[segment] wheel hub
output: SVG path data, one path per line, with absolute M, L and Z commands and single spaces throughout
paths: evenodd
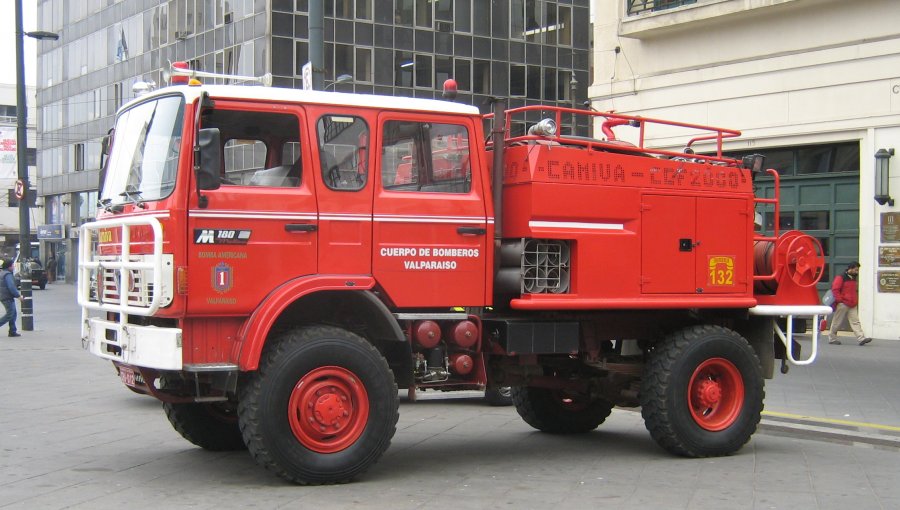
M 336 394 L 337 390 L 335 387 L 328 388 L 335 393 L 327 393 L 319 397 L 313 405 L 313 415 L 318 423 L 326 427 L 340 428 L 342 420 L 350 415 L 350 411 L 346 408 L 344 404 L 347 400 L 347 396 Z
M 708 431 L 721 431 L 732 425 L 739 417 L 744 405 L 744 383 L 739 369 L 730 361 L 724 358 L 710 358 L 701 363 L 695 370 L 688 385 L 687 399 L 691 415 L 697 425 Z
M 321 367 L 311 371 L 300 379 L 292 391 L 288 406 L 288 416 L 292 432 L 298 441 L 311 450 L 321 453 L 332 453 L 343 450 L 355 442 L 362 434 L 368 419 L 369 407 L 367 393 L 361 381 L 351 372 L 341 367 Z
M 704 380 L 698 385 L 696 398 L 701 405 L 707 407 L 711 407 L 718 403 L 722 395 L 722 391 L 718 382 L 711 380 Z

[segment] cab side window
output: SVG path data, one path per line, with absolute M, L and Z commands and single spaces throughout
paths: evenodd
M 330 189 L 341 191 L 357 191 L 365 187 L 368 175 L 368 151 L 369 129 L 365 121 L 358 117 L 343 115 L 325 115 L 318 120 L 317 125 L 319 144 L 319 157 L 323 181 Z
M 202 127 L 219 128 L 224 145 L 223 170 L 223 185 L 257 186 L 264 187 L 298 187 L 302 177 L 300 146 L 299 121 L 295 116 L 287 114 L 215 109 L 203 117 Z
M 386 121 L 384 127 L 381 165 L 382 177 L 382 185 L 386 190 L 443 193 L 469 193 L 471 189 L 471 171 L 468 138 L 468 130 L 463 125 L 401 121 Z

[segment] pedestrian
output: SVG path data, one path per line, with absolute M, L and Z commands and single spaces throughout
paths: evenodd
M 57 267 L 57 260 L 54 254 L 51 253 L 47 260 L 46 269 L 47 269 L 48 283 L 54 283 L 56 279 Z
M 858 314 L 858 275 L 860 266 L 859 262 L 851 262 L 845 272 L 835 277 L 832 283 L 831 289 L 834 296 L 835 311 L 832 318 L 829 344 L 842 344 L 837 337 L 838 330 L 845 320 L 847 319 L 860 347 L 869 343 L 873 340 L 865 336 L 862 330 Z
M 15 301 L 16 298 L 23 299 L 16 287 L 14 277 L 10 269 L 12 265 L 12 260 L 4 260 L 0 265 L 0 299 L 6 311 L 5 315 L 0 320 L 0 328 L 4 324 L 9 323 L 9 337 L 17 337 L 21 336 L 17 331 L 16 321 L 17 317 L 17 311 Z

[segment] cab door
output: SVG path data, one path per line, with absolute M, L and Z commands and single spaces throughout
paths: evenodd
M 329 106 L 309 106 L 310 131 L 315 133 L 317 165 L 316 192 L 319 211 L 319 272 L 323 274 L 371 274 L 372 200 L 374 185 L 370 179 L 371 155 L 370 144 L 372 119 L 367 116 L 368 112 L 345 107 Z
M 485 184 L 476 169 L 482 164 L 476 151 L 470 151 L 469 142 L 476 131 L 472 119 L 392 113 L 380 115 L 378 137 L 378 188 L 375 194 L 373 210 L 373 273 L 390 300 L 399 307 L 429 307 L 482 306 L 486 304 L 488 226 L 485 202 Z
M 202 192 L 208 205 L 199 207 L 196 193 L 192 193 L 188 221 L 188 307 L 190 313 L 215 315 L 228 314 L 245 314 L 254 309 L 275 288 L 287 281 L 317 272 L 318 215 L 311 175 L 312 161 L 308 137 L 303 132 L 306 113 L 298 106 L 268 105 L 216 99 L 215 109 L 204 112 L 201 127 L 219 128 L 223 147 L 223 174 L 221 188 Z

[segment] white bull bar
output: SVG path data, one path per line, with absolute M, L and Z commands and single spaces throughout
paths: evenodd
M 748 310 L 751 315 L 764 316 L 786 317 L 787 327 L 785 333 L 776 321 L 775 326 L 775 333 L 785 346 L 787 359 L 793 364 L 798 365 L 809 365 L 816 359 L 819 333 L 819 317 L 831 316 L 832 310 L 830 306 L 820 305 L 797 306 L 783 305 L 758 305 Z M 793 320 L 794 316 L 803 317 L 812 317 L 813 326 L 811 355 L 805 360 L 798 360 L 794 358 L 791 346 L 791 340 L 793 336 Z
M 151 316 L 172 299 L 172 257 L 162 253 L 163 239 L 162 225 L 155 216 L 133 216 L 102 220 L 81 225 L 80 232 L 81 239 L 78 266 L 78 302 L 82 309 L 82 346 L 98 357 L 134 365 L 162 369 L 180 370 L 182 366 L 182 329 L 129 324 L 128 315 Z M 152 231 L 152 253 L 131 254 L 132 229 L 147 225 Z M 118 232 L 118 252 L 116 257 L 99 256 L 96 245 L 101 231 Z M 104 271 L 115 271 L 118 284 L 117 300 L 103 299 L 105 291 L 100 276 Z M 127 287 L 134 274 L 139 274 L 147 299 L 135 298 Z M 90 315 L 91 311 L 117 313 L 116 321 Z M 96 300 L 91 297 L 92 276 L 96 277 Z

